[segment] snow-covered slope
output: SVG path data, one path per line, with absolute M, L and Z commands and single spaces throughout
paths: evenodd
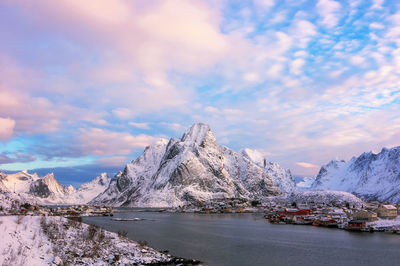
M 348 162 L 336 160 L 331 161 L 320 169 L 315 181 L 312 185 L 312 189 L 330 189 L 350 192 L 360 197 L 365 200 L 370 200 L 387 201 L 395 203 L 400 203 L 400 147 L 397 147 L 389 149 L 383 148 L 381 152 L 377 154 L 370 152 L 364 153 L 357 158 L 354 157 Z
M 303 177 L 302 176 L 301 181 L 300 181 L 296 184 L 296 188 L 301 189 L 309 189 L 311 187 L 315 180 L 315 177 Z
M 27 171 L 23 171 L 15 174 L 5 174 L 0 172 L 0 193 L 7 194 L 7 197 L 22 202 L 28 202 L 42 204 L 85 204 L 104 191 L 108 186 L 111 180 L 105 173 L 90 182 L 82 185 L 78 191 L 72 186 L 62 186 L 56 179 L 52 173 L 47 175 L 42 178 L 35 173 L 31 174 Z
M 107 189 L 110 183 L 111 179 L 106 173 L 102 173 L 102 174 L 98 176 L 90 182 L 82 184 L 79 188 L 75 193 L 72 193 L 68 199 L 69 202 L 74 203 L 72 202 L 81 203 L 87 203 L 93 199 L 98 195 L 103 192 Z
M 272 179 L 274 185 L 278 187 L 281 191 L 286 192 L 292 192 L 295 188 L 295 182 L 289 169 L 284 169 L 278 164 L 274 162 L 268 162 L 262 154 L 256 150 L 253 150 L 246 148 L 239 151 L 239 154 L 247 158 L 256 164 L 263 169 L 268 176 Z
M 142 155 L 130 163 L 126 165 L 125 169 L 112 180 L 108 189 L 94 199 L 91 203 L 119 206 L 132 206 L 175 207 L 190 202 L 196 202 L 208 200 L 214 198 L 230 198 L 234 197 L 255 198 L 280 194 L 281 192 L 274 184 L 274 178 L 287 183 L 282 187 L 294 187 L 294 183 L 290 185 L 292 181 L 290 173 L 284 170 L 277 165 L 272 163 L 265 167 L 258 160 L 250 150 L 237 153 L 223 146 L 219 146 L 213 134 L 208 125 L 199 123 L 194 125 L 185 132 L 181 138 L 168 140 L 162 139 L 145 149 Z

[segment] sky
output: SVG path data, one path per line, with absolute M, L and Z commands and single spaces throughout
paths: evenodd
M 68 183 L 68 169 L 84 169 L 82 177 L 74 177 L 74 183 L 86 181 L 99 174 L 96 169 L 122 170 L 125 164 L 135 159 L 145 147 L 160 138 L 180 137 L 184 131 L 194 123 L 201 122 L 209 124 L 220 144 L 237 151 L 246 147 L 259 150 L 271 161 L 277 162 L 295 175 L 315 176 L 321 166 L 333 159 L 348 159 L 367 151 L 379 152 L 383 147 L 400 146 L 400 2 L 395 0 L 347 1 L 325 0 L 308 1 L 302 0 L 207 1 L 101 0 L 93 1 L 3 0 L 0 6 L 0 169 L 12 171 L 27 169 L 64 169 L 63 182 Z

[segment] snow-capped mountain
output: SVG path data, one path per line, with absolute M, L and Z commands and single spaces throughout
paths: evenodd
M 107 188 L 111 180 L 105 173 L 90 182 L 83 184 L 77 191 L 72 185 L 66 186 L 61 185 L 56 179 L 52 173 L 47 175 L 42 178 L 35 173 L 31 174 L 26 171 L 22 171 L 22 172 L 11 174 L 0 173 L 0 192 L 5 193 L 10 197 L 21 202 L 27 202 L 43 204 L 84 204 L 88 202 Z
M 280 194 L 281 190 L 274 184 L 282 183 L 285 190 L 294 187 L 294 183 L 289 172 L 272 163 L 265 163 L 265 169 L 263 158 L 260 162 L 259 154 L 246 149 L 238 153 L 218 144 L 209 126 L 205 124 L 199 123 L 189 128 L 180 139 L 161 139 L 153 145 L 147 147 L 137 159 L 126 165 L 125 169 L 112 180 L 108 189 L 94 199 L 91 203 L 96 204 L 104 204 L 118 206 L 132 206 L 175 207 L 190 202 L 196 202 L 208 200 L 214 198 L 231 198 L 235 197 L 250 198 L 257 198 Z
M 49 203 L 57 203 L 61 201 L 61 198 L 65 198 L 69 192 L 69 188 L 61 186 L 55 178 L 53 174 L 49 174 L 42 178 L 39 177 L 36 173 L 32 174 L 25 170 L 21 172 L 13 174 L 6 174 L 2 173 L 0 183 L 0 187 L 3 187 L 4 192 L 9 192 L 9 195 L 16 199 L 24 200 L 32 202 L 38 202 L 46 204 Z
M 370 152 L 364 153 L 357 158 L 353 157 L 350 161 L 346 162 L 342 160 L 333 160 L 326 165 L 321 167 L 315 181 L 312 185 L 311 189 L 330 189 L 350 192 L 360 197 L 365 200 L 369 200 L 386 201 L 396 203 L 400 203 L 400 147 L 396 147 L 389 149 L 383 148 L 381 152 L 377 154 Z

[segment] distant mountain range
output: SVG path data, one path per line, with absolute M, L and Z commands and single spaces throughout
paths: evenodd
M 361 154 L 358 158 L 354 157 L 349 161 L 339 160 L 333 160 L 326 165 L 322 166 L 314 182 L 311 186 L 311 189 L 324 189 L 346 191 L 354 194 L 367 201 L 378 201 L 385 202 L 400 203 L 400 147 L 396 147 L 389 149 L 383 148 L 381 152 L 377 154 L 370 152 Z
M 41 204 L 86 204 L 96 196 L 107 188 L 111 179 L 105 174 L 100 175 L 90 182 L 81 185 L 77 191 L 73 186 L 62 186 L 55 178 L 53 174 L 48 174 L 43 177 L 39 177 L 36 173 L 32 174 L 28 173 L 28 171 L 22 171 L 22 172 L 11 174 L 0 173 L 0 191 L 9 195 L 11 197 L 23 201 Z
M 281 168 L 278 164 L 267 162 L 260 153 L 247 149 L 236 152 L 218 144 L 213 133 L 208 125 L 199 123 L 189 128 L 180 139 L 162 139 L 145 149 L 143 153 L 137 159 L 126 165 L 125 169 L 112 180 L 109 187 L 92 201 L 93 204 L 104 204 L 116 206 L 167 206 L 174 207 L 190 203 L 204 201 L 215 198 L 259 198 L 276 195 L 293 190 L 295 186 L 290 171 Z
M 262 154 L 254 150 L 244 149 L 237 152 L 218 144 L 213 133 L 208 125 L 199 123 L 189 128 L 180 139 L 161 139 L 152 145 L 147 147 L 137 159 L 126 165 L 124 170 L 118 173 L 114 178 L 110 178 L 104 173 L 87 183 L 81 185 L 78 190 L 71 186 L 62 186 L 51 173 L 43 177 L 23 171 L 15 174 L 0 173 L 0 191 L 23 201 L 36 202 L 40 204 L 103 204 L 113 206 L 131 206 L 174 207 L 213 199 L 230 198 L 262 199 L 271 196 L 286 196 L 298 199 L 302 197 L 329 200 L 336 200 L 342 198 L 353 202 L 357 201 L 348 194 L 336 192 L 342 191 L 351 193 L 367 201 L 384 201 L 400 203 L 400 147 L 389 149 L 384 148 L 380 153 L 364 153 L 357 158 L 353 157 L 350 161 L 334 160 L 322 166 L 316 178 L 297 178 L 297 183 L 289 171 L 272 162 L 268 162 Z M 304 190 L 311 190 L 316 192 L 304 192 Z

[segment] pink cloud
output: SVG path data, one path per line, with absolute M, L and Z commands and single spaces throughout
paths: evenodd
M 18 65 L 16 61 L 4 56 L 0 56 L 0 116 L 12 118 L 15 122 L 14 132 L 24 132 L 29 134 L 46 133 L 54 132 L 58 130 L 63 122 L 72 123 L 70 122 L 84 121 L 99 125 L 106 125 L 107 123 L 104 118 L 108 114 L 104 111 L 98 112 L 83 107 L 79 107 L 66 103 L 65 97 L 58 97 L 58 103 L 50 100 L 54 95 L 48 87 L 55 88 L 55 86 L 48 86 L 47 83 L 50 83 L 43 73 L 38 70 L 33 71 L 29 68 Z M 62 92 L 63 96 L 68 95 L 69 87 L 63 90 L 54 92 L 56 95 Z M 39 97 L 38 95 L 44 95 Z
M 39 2 L 26 0 L 28 1 L 18 1 L 19 5 L 25 9 L 28 16 L 32 17 L 43 27 L 51 30 L 64 32 L 84 44 L 90 43 L 107 50 L 111 46 L 116 53 L 109 53 L 111 60 L 128 60 L 132 67 L 148 71 L 161 71 L 171 67 L 181 71 L 195 71 L 200 67 L 210 66 L 224 54 L 228 43 L 224 35 L 220 33 L 218 22 L 221 20 L 219 12 L 204 3 L 197 1 L 169 1 L 138 3 L 122 0 L 115 1 L 105 0 L 96 1 L 95 5 L 90 1 L 81 1 L 77 2 L 64 0 L 55 2 L 48 0 Z M 126 79 L 126 72 L 111 69 L 110 71 Z
M 10 139 L 13 135 L 15 126 L 15 120 L 8 118 L 4 118 L 0 117 L 0 140 L 3 141 Z
M 134 136 L 126 132 L 116 132 L 102 129 L 98 128 L 92 128 L 90 129 L 82 129 L 78 138 L 82 151 L 87 154 L 102 155 L 112 155 L 116 154 L 125 155 L 129 154 L 135 149 L 144 148 L 152 143 L 157 140 L 157 138 L 143 134 Z
M 310 163 L 304 162 L 297 162 L 296 165 L 306 168 L 317 168 L 317 170 L 320 166 L 315 165 Z
M 40 90 L 55 94 L 60 94 L 68 98 L 78 95 L 84 100 L 94 95 L 87 87 L 96 86 L 96 97 L 101 98 L 99 103 L 118 102 L 125 108 L 130 108 L 134 113 L 160 110 L 165 108 L 185 106 L 194 96 L 195 90 L 180 81 L 173 83 L 167 73 L 171 70 L 186 74 L 200 73 L 210 71 L 212 67 L 228 54 L 234 41 L 220 31 L 221 14 L 206 3 L 197 1 L 147 1 L 142 3 L 120 0 L 116 1 L 100 0 L 95 5 L 90 1 L 74 2 L 63 0 L 57 2 L 45 0 L 39 2 L 27 0 L 13 2 L 25 11 L 26 18 L 30 21 L 32 26 L 43 32 L 57 33 L 68 39 L 76 49 L 91 49 L 91 55 L 82 54 L 79 60 L 70 64 L 63 78 L 45 77 L 46 83 Z M 75 79 L 82 79 L 85 83 L 73 84 Z M 92 63 L 93 54 L 99 59 Z M 50 79 L 52 85 L 48 86 Z

